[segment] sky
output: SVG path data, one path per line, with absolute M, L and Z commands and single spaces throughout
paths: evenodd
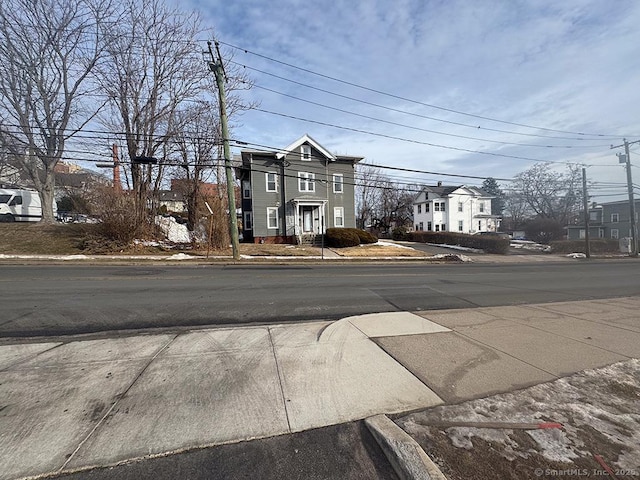
M 567 162 L 586 165 L 592 200 L 603 202 L 626 198 L 626 174 L 616 155 L 624 150 L 609 147 L 640 139 L 640 54 L 640 2 L 633 0 L 441 0 L 271 0 L 193 0 L 180 6 L 197 10 L 221 43 L 223 54 L 253 79 L 255 86 L 241 95 L 248 101 L 259 102 L 259 107 L 235 119 L 233 138 L 251 144 L 281 149 L 306 133 L 334 153 L 365 157 L 365 163 L 434 172 L 438 174 L 404 173 L 392 170 L 382 170 L 398 181 L 432 184 L 439 180 L 446 184 L 481 184 L 481 179 L 453 177 L 447 174 L 509 179 L 538 162 L 551 162 L 549 169 L 565 170 Z M 640 165 L 640 143 L 631 145 L 631 159 Z M 640 169 L 633 167 L 631 172 L 640 177 Z M 499 181 L 507 189 L 510 182 Z

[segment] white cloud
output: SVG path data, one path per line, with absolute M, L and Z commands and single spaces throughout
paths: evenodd
M 492 0 L 472 1 L 372 0 L 368 1 L 236 0 L 217 0 L 193 5 L 217 28 L 219 39 L 257 53 L 353 83 L 425 103 L 511 122 L 565 131 L 625 135 L 640 135 L 640 119 L 633 108 L 640 103 L 640 56 L 636 55 L 640 38 L 640 3 L 632 0 L 619 0 L 613 3 L 601 0 L 532 1 Z M 464 116 L 364 90 L 316 76 L 238 51 L 235 60 L 248 66 L 343 95 L 422 115 L 475 126 L 470 128 L 386 110 L 309 89 L 257 72 L 250 72 L 258 85 L 327 105 L 415 127 L 483 139 L 478 141 L 452 137 L 386 124 L 315 106 L 255 88 L 249 95 L 261 101 L 263 109 L 351 128 L 456 148 L 560 162 L 573 160 L 616 166 L 618 161 L 606 145 L 621 142 L 621 138 L 569 140 L 516 135 L 520 133 L 576 138 L 572 135 L 528 128 Z M 476 154 L 383 138 L 251 111 L 243 117 L 235 138 L 267 145 L 283 146 L 306 132 L 335 152 L 363 155 L 377 164 L 508 178 L 532 165 L 531 161 Z M 599 176 L 623 183 L 625 173 L 619 168 L 592 167 Z M 539 148 L 532 145 L 595 146 L 591 148 Z M 493 143 L 488 140 L 519 143 L 515 146 Z M 515 133 L 491 132 L 491 128 Z

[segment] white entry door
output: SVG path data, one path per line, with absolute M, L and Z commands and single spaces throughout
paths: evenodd
M 303 233 L 314 233 L 313 222 L 313 207 L 302 207 L 303 227 Z

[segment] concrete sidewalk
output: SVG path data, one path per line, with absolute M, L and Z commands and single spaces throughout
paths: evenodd
M 205 329 L 176 334 L 141 335 L 117 338 L 0 345 L 0 479 L 11 479 L 112 464 L 129 459 L 159 455 L 193 448 L 290 433 L 360 419 L 379 413 L 400 413 L 527 386 L 581 370 L 640 356 L 640 299 L 624 298 L 578 302 L 425 312 L 418 315 L 406 312 L 365 315 L 331 322 L 255 327 Z

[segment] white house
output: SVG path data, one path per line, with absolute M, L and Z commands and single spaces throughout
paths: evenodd
M 439 181 L 437 186 L 427 186 L 417 195 L 413 203 L 414 223 L 415 231 L 448 231 L 471 234 L 482 232 L 496 232 L 499 225 L 499 217 L 491 214 L 491 196 L 479 188 L 471 186 L 444 186 Z

